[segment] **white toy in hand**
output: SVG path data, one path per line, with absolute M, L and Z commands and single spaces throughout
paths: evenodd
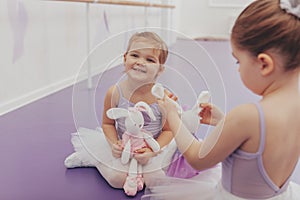
M 156 85 L 155 83 L 151 90 L 152 94 L 158 99 L 163 99 L 165 94 L 165 88 L 160 83 L 156 83 Z M 182 113 L 182 109 L 180 105 L 175 101 L 172 98 L 171 100 L 176 106 L 178 110 L 179 115 L 180 114 Z
M 144 182 L 142 176 L 142 167 L 133 156 L 135 151 L 144 147 L 149 146 L 154 152 L 158 152 L 160 150 L 160 146 L 157 142 L 152 136 L 152 134 L 143 129 L 144 123 L 144 118 L 142 114 L 142 111 L 146 112 L 152 120 L 156 120 L 152 110 L 148 104 L 144 102 L 138 102 L 133 107 L 129 107 L 128 110 L 123 108 L 112 108 L 107 111 L 107 116 L 111 119 L 116 119 L 120 118 L 125 117 L 125 124 L 126 130 L 122 136 L 122 144 L 124 148 L 121 157 L 121 162 L 126 165 L 130 160 L 129 170 L 128 175 L 124 184 L 123 188 L 126 194 L 130 196 L 134 196 L 138 191 L 143 189 Z
M 200 104 L 203 103 L 208 103 L 210 98 L 210 93 L 207 91 L 202 91 L 198 97 L 196 104 L 192 107 L 193 108 L 182 113 L 182 121 L 191 133 L 196 133 L 199 127 L 201 118 L 199 115 L 200 111 L 201 113 L 202 108 L 200 108 Z
M 200 113 L 202 109 L 198 106 L 202 103 L 208 103 L 210 98 L 210 93 L 207 91 L 202 91 L 198 97 L 197 101 L 193 107 L 192 108 L 192 109 L 186 111 L 182 111 L 182 109 L 180 105 L 175 101 L 172 102 L 177 106 L 178 112 L 181 116 L 182 121 L 188 130 L 192 133 L 196 133 L 199 127 L 200 119 L 199 113 Z M 152 89 L 151 91 L 154 96 L 159 99 L 163 99 L 164 95 L 165 95 L 164 90 L 165 90 L 163 86 L 161 84 L 157 83 L 152 87 Z

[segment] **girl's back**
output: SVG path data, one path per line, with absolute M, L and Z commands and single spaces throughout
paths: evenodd
M 292 173 L 297 163 L 300 153 L 300 94 L 297 95 L 297 91 L 291 91 L 290 93 L 288 92 L 266 99 L 262 101 L 262 105 L 265 117 L 266 132 L 265 149 L 263 155 L 263 162 L 268 175 L 277 186 L 282 186 Z

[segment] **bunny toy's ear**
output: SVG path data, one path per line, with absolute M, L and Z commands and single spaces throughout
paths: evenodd
M 127 117 L 129 114 L 128 110 L 121 108 L 109 108 L 111 109 L 107 110 L 106 114 L 108 118 L 112 119 L 116 119 L 124 117 Z
M 138 109 L 146 112 L 152 120 L 156 120 L 156 117 L 155 117 L 153 112 L 149 105 L 146 103 L 142 101 L 141 101 L 137 103 L 136 103 L 134 107 Z

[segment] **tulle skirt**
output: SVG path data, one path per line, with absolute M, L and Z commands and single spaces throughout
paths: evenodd
M 172 178 L 174 177 L 163 178 L 156 180 L 156 184 L 145 191 L 145 195 L 142 196 L 141 200 L 246 200 L 230 193 L 223 188 L 221 182 L 221 164 L 207 170 L 199 172 L 199 174 L 190 179 Z M 290 182 L 290 183 L 286 191 L 282 193 L 275 197 L 270 198 L 267 200 L 300 200 L 300 185 Z
M 68 165 L 74 167 L 79 167 L 96 166 L 99 164 L 105 165 L 110 168 L 122 172 L 128 172 L 129 164 L 122 164 L 120 158 L 116 158 L 112 156 L 111 148 L 106 139 L 102 129 L 100 128 L 96 129 L 96 130 L 84 128 L 79 128 L 77 132 L 71 134 L 71 141 L 73 145 L 76 155 L 76 159 L 69 159 L 67 158 L 65 162 L 68 160 L 68 162 L 74 162 Z M 143 172 L 150 172 L 159 169 L 166 169 L 170 163 L 173 155 L 176 150 L 176 145 L 174 140 L 171 143 L 162 149 L 161 153 L 154 157 L 150 159 L 148 163 L 143 167 Z

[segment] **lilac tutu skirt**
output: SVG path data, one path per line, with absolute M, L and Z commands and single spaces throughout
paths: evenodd
M 179 151 L 177 148 L 177 150 L 173 156 L 172 161 L 167 170 L 166 175 L 171 177 L 182 178 L 191 178 L 199 174 L 199 171 L 192 168 L 190 165 Z

